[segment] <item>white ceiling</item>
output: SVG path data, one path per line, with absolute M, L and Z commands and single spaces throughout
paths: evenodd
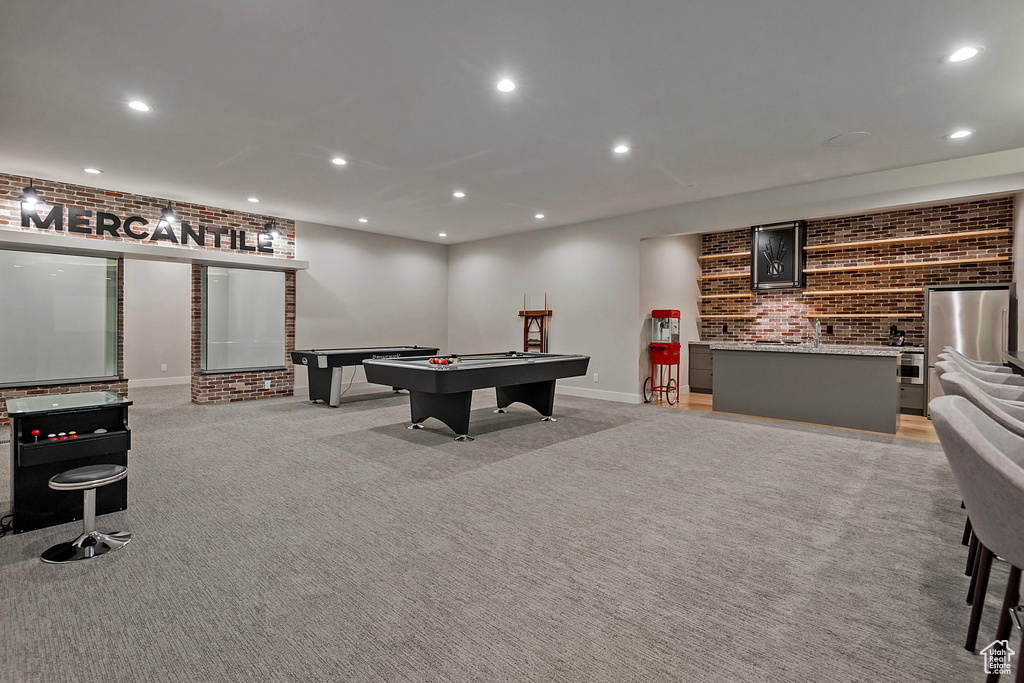
M 619 0 L 462 0 L 353 2 L 348 0 L 9 1 L 0 5 L 0 170 L 16 173 L 427 240 L 457 242 L 553 226 L 739 192 L 1024 147 L 1024 4 L 1018 0 L 831 0 L 719 0 L 623 2 Z M 984 54 L 960 65 L 942 61 L 957 46 L 984 44 Z M 856 146 L 829 147 L 825 140 L 851 131 L 869 131 L 871 139 Z M 150 115 L 130 111 L 124 103 L 137 97 L 154 106 Z M 498 93 L 493 84 L 507 74 L 519 85 L 511 94 Z M 952 142 L 943 136 L 961 126 L 978 131 L 970 138 Z M 628 157 L 614 157 L 610 147 L 622 140 L 634 146 Z M 343 168 L 329 162 L 339 154 L 351 162 Z M 84 166 L 100 167 L 105 175 L 86 175 Z

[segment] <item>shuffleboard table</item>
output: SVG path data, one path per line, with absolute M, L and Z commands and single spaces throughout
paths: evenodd
M 342 368 L 346 366 L 358 366 L 366 359 L 391 359 L 412 356 L 416 357 L 439 352 L 437 347 L 401 346 L 375 347 L 297 350 L 290 353 L 293 364 L 301 364 L 307 367 L 309 390 L 309 398 L 311 402 L 323 401 L 336 408 L 340 403 L 342 379 Z
M 504 408 L 517 401 L 532 407 L 540 413 L 544 421 L 555 421 L 552 416 L 556 379 L 586 375 L 590 357 L 585 355 L 515 352 L 502 353 L 454 355 L 437 358 L 428 356 L 388 359 L 373 359 L 362 361 L 368 382 L 401 387 L 410 391 L 411 423 L 409 429 L 423 428 L 422 422 L 431 417 L 439 419 L 456 433 L 456 441 L 472 441 L 474 437 L 468 436 L 473 389 L 496 388 L 498 413 L 505 413 Z

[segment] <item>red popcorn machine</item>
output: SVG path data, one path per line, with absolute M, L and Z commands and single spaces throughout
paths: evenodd
M 650 347 L 651 355 L 651 374 L 645 381 L 643 389 L 644 401 L 648 403 L 657 398 L 666 400 L 672 406 L 678 398 L 678 386 L 680 370 L 680 314 L 679 310 L 657 309 L 651 313 L 652 331 Z

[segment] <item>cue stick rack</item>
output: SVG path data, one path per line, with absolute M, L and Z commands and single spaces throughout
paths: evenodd
M 540 310 L 528 310 L 527 305 L 527 298 L 524 292 L 523 310 L 519 310 L 519 316 L 523 318 L 523 351 L 546 353 L 548 349 L 548 319 L 553 314 L 547 304 L 547 294 L 544 295 L 544 307 Z

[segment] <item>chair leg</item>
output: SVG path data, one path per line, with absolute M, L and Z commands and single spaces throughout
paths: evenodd
M 998 626 L 995 638 L 996 641 L 1008 639 L 1011 634 L 1013 624 L 1011 610 L 1019 601 L 1019 593 L 1021 574 L 1021 570 L 1015 566 L 1011 566 Z M 999 679 L 999 673 L 991 673 L 986 679 L 988 683 L 993 683 Z
M 975 536 L 974 541 L 976 545 L 975 547 L 976 551 L 974 554 L 974 561 L 968 574 L 971 578 L 966 599 L 966 603 L 970 605 L 973 604 L 974 596 L 976 588 L 978 573 L 978 566 L 982 555 Z
M 968 547 L 967 564 L 964 572 L 966 576 L 971 576 L 977 560 L 977 540 L 972 531 Z
M 972 534 L 972 527 L 969 515 L 965 523 L 964 530 L 962 538 L 962 545 L 967 546 L 969 543 L 970 538 Z
M 978 632 L 983 611 L 993 554 L 979 542 L 979 562 L 976 570 L 977 580 L 969 625 L 968 636 L 964 647 L 969 651 L 974 652 L 976 648 Z

